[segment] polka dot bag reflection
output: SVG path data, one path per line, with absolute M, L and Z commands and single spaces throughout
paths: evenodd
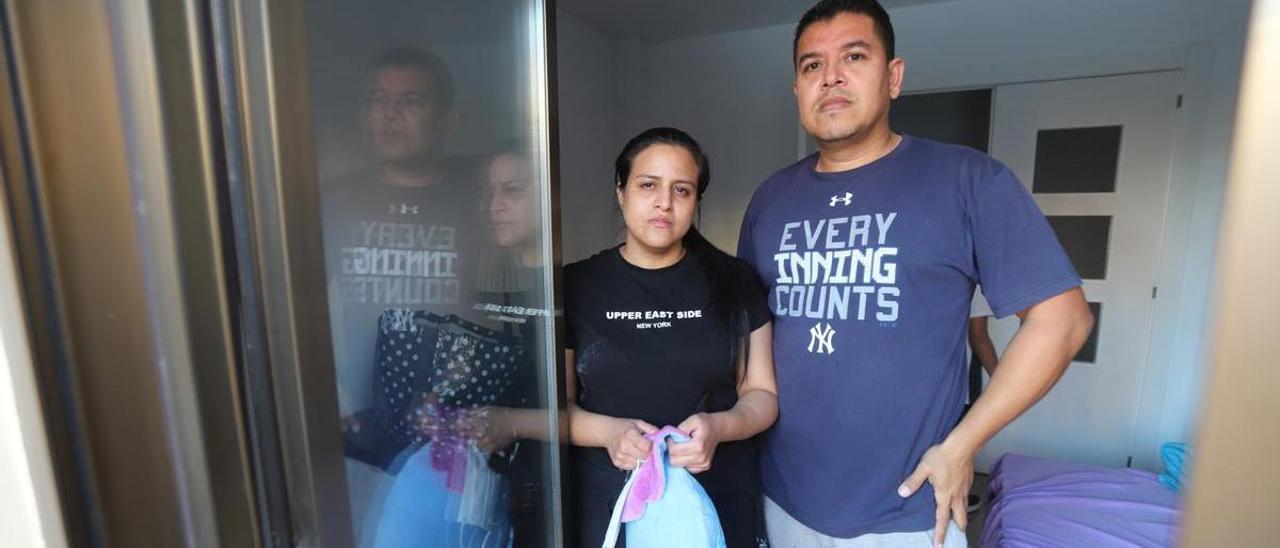
M 395 435 L 403 443 L 420 443 L 425 440 L 412 417 L 417 413 L 448 413 L 453 410 L 489 405 L 509 405 L 517 366 L 525 350 L 511 337 L 452 315 L 441 316 L 421 311 L 388 310 L 380 317 L 374 386 L 379 403 L 393 410 Z

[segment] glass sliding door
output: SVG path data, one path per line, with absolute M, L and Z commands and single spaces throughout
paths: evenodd
M 303 3 L 233 3 L 222 7 L 228 23 L 215 38 L 225 44 L 224 75 L 238 100 L 223 105 L 228 119 L 243 127 L 242 140 L 227 145 L 245 159 L 233 167 L 248 183 L 232 214 L 247 219 L 263 334 L 269 396 L 251 401 L 276 421 L 258 430 L 278 430 L 278 454 L 288 495 L 288 515 L 265 520 L 287 525 L 297 544 L 376 546 L 557 546 L 561 543 L 559 425 L 554 283 L 557 265 L 552 226 L 552 121 L 549 115 L 547 5 L 523 0 L 406 2 L 317 0 Z M 258 462 L 270 463 L 271 444 L 259 445 Z
M 70 544 L 91 546 L 561 546 L 562 367 L 556 337 L 558 264 L 550 78 L 551 6 L 534 0 L 99 0 L 69 3 L 0 1 L 0 220 L 11 229 L 24 326 L 52 459 L 49 474 L 59 502 L 46 528 L 62 528 Z

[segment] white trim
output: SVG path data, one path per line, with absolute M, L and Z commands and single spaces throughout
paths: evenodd
M 8 209 L 4 194 L 0 192 L 0 494 L 0 529 L 5 545 L 39 548 L 62 548 L 68 546 L 41 408 L 25 317 L 21 305 L 23 301 L 9 229 Z

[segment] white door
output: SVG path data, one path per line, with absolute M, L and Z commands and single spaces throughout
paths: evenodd
M 987 470 L 996 457 L 1010 451 L 1112 466 L 1125 466 L 1131 451 L 1151 328 L 1157 270 L 1171 169 L 1174 122 L 1180 86 L 1180 72 L 1155 73 L 1000 86 L 996 88 L 993 102 L 991 155 L 1007 164 L 1033 193 L 1035 200 L 1051 221 L 1085 281 L 1083 289 L 1097 316 L 1092 356 L 1078 355 L 1056 387 L 1041 401 L 992 440 L 976 460 L 979 470 Z M 992 322 L 992 338 L 1001 351 L 1017 327 L 1016 317 Z

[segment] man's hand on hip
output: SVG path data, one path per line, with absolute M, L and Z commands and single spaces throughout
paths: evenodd
M 933 488 L 936 504 L 935 547 L 941 547 L 947 531 L 950 521 L 954 520 L 963 531 L 967 525 L 966 503 L 973 478 L 972 454 L 962 450 L 957 450 L 944 443 L 930 447 L 924 454 L 915 470 L 898 488 L 898 495 L 904 498 L 912 496 L 927 480 Z

